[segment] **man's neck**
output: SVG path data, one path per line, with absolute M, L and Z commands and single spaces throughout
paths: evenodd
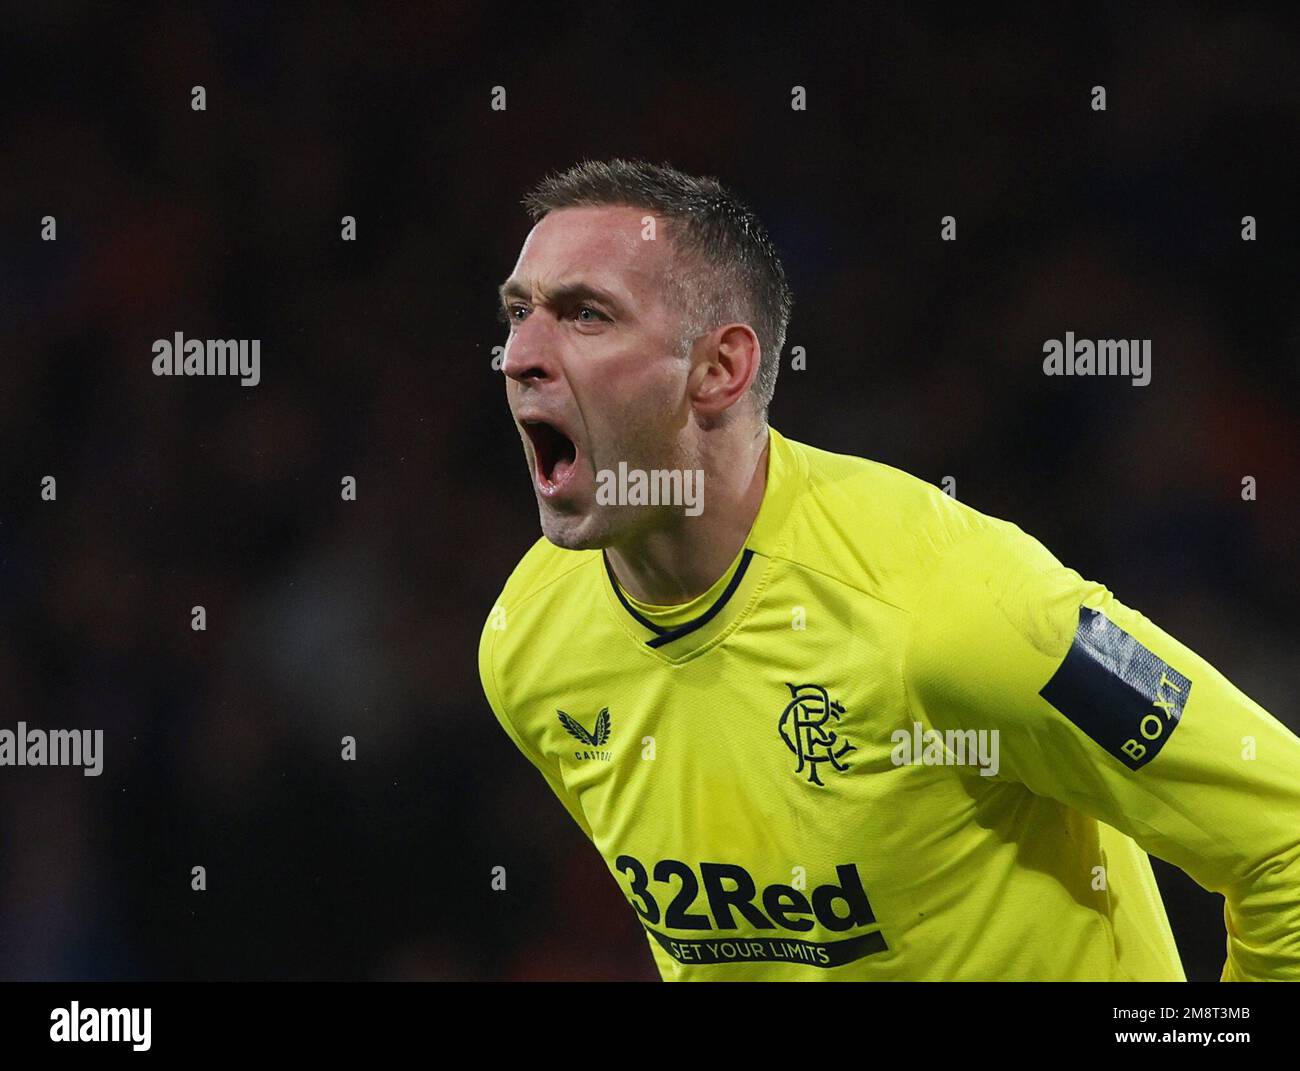
M 650 605 L 678 605 L 699 596 L 717 582 L 740 551 L 754 523 L 766 490 L 769 443 L 768 427 L 764 424 L 759 434 L 727 449 L 722 457 L 705 459 L 705 508 L 697 517 L 675 515 L 673 525 L 638 535 L 605 551 L 618 583 L 634 598 Z

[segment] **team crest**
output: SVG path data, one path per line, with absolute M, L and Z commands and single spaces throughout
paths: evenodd
M 577 720 L 562 710 L 557 709 L 558 718 L 561 724 L 570 735 L 586 746 L 586 750 L 574 750 L 575 758 L 582 760 L 611 761 L 612 753 L 608 750 L 601 750 L 611 736 L 611 720 L 608 707 L 604 707 L 598 714 L 591 733 Z
M 796 685 L 787 683 L 793 697 L 782 712 L 778 728 L 781 737 L 798 761 L 795 773 L 802 773 L 807 767 L 809 783 L 823 786 L 818 770 L 823 763 L 829 762 L 836 771 L 843 772 L 849 768 L 848 764 L 838 761 L 848 752 L 857 749 L 827 726 L 831 718 L 838 720 L 846 710 L 839 702 L 831 700 L 824 686 L 812 684 Z

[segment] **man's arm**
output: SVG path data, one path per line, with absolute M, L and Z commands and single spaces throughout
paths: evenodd
M 1096 818 L 1133 838 L 1144 850 L 1183 869 L 1204 888 L 1224 895 L 1228 950 L 1221 980 L 1300 980 L 1300 739 L 1201 658 L 1100 585 L 1085 580 L 1014 525 L 996 521 L 948 548 L 917 602 L 903 668 L 910 698 L 937 729 L 999 729 L 1002 775 Z

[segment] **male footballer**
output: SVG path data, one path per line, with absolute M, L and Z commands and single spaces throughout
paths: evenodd
M 1205 661 L 1098 583 L 1086 580 L 1014 524 L 982 514 L 899 469 L 788 440 L 766 423 L 792 303 L 783 268 L 759 220 L 715 181 L 638 161 L 587 162 L 544 180 L 524 201 L 535 223 L 499 296 L 509 332 L 503 363 L 508 401 L 529 464 L 543 533 L 509 577 L 481 635 L 480 678 L 496 718 L 598 849 L 636 912 L 663 978 L 687 980 L 1184 980 L 1184 973 L 1147 854 L 1158 855 L 1225 899 L 1226 980 L 1300 979 L 1300 740 Z

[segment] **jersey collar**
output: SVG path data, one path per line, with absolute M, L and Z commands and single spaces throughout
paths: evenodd
M 714 601 L 691 620 L 667 628 L 648 619 L 627 601 L 617 584 L 607 558 L 601 551 L 606 600 L 620 627 L 646 652 L 662 660 L 674 663 L 689 660 L 722 641 L 747 615 L 770 580 L 774 561 L 783 556 L 789 539 L 788 522 L 794 497 L 807 482 L 807 463 L 790 442 L 769 426 L 768 470 L 763 499 L 731 579 Z

